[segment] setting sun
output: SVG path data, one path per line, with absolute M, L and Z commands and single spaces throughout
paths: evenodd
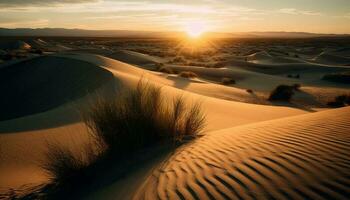
M 205 23 L 201 22 L 190 22 L 186 24 L 185 30 L 188 36 L 190 36 L 192 38 L 197 38 L 201 36 L 204 32 L 206 32 L 207 29 Z

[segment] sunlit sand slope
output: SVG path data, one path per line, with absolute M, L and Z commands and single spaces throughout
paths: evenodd
M 209 133 L 191 144 L 179 150 L 156 171 L 152 175 L 136 195 L 134 199 L 347 199 L 350 195 L 350 122 L 350 108 L 339 109 L 258 123 Z

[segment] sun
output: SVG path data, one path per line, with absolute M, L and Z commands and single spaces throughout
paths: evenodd
M 204 22 L 199 22 L 195 21 L 197 22 L 190 22 L 186 23 L 185 30 L 185 31 L 189 37 L 193 38 L 197 38 L 201 36 L 201 35 L 207 31 L 207 28 Z

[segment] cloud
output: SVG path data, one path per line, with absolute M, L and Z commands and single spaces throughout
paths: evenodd
M 38 7 L 53 6 L 65 4 L 70 4 L 89 3 L 93 3 L 101 1 L 102 0 L 0 0 L 0 6 L 1 8 L 16 7 L 30 6 L 31 7 Z
M 301 15 L 317 16 L 321 16 L 322 14 L 323 13 L 312 11 L 302 10 L 298 10 L 294 8 L 284 8 L 280 9 L 276 12 L 280 13 L 294 15 L 298 15 L 303 14 Z
M 29 20 L 20 20 L 16 19 L 16 20 L 9 19 L 7 20 L 0 20 L 0 27 L 13 28 L 19 28 L 17 27 L 26 28 L 30 28 L 37 27 L 35 28 L 44 27 L 48 26 L 49 20 L 45 19 Z

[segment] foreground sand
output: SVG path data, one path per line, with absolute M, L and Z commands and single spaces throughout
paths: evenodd
M 350 108 L 334 110 L 264 122 L 212 132 L 193 143 L 179 150 L 168 160 L 150 175 L 147 181 L 133 199 L 276 199 L 347 199 L 350 194 L 350 137 L 349 133 L 350 127 Z
M 73 66 L 78 63 L 79 70 L 87 72 L 84 81 L 77 81 L 74 76 L 63 78 L 66 88 L 62 89 L 62 94 L 72 94 L 67 101 L 56 103 L 57 99 L 49 99 L 45 102 L 48 108 L 34 109 L 27 113 L 18 113 L 20 117 L 0 122 L 0 142 L 1 146 L 0 169 L 0 189 L 11 187 L 16 188 L 24 184 L 35 184 L 48 181 L 38 166 L 38 161 L 44 159 L 45 144 L 49 141 L 58 141 L 65 145 L 77 146 L 85 140 L 86 128 L 79 118 L 76 105 L 82 105 L 90 99 L 80 92 L 89 88 L 86 84 L 93 78 L 90 68 L 95 67 L 106 77 L 105 82 L 94 82 L 93 87 L 97 91 L 109 92 L 120 85 L 125 89 L 132 89 L 141 77 L 145 77 L 152 82 L 162 87 L 165 97 L 170 99 L 177 95 L 184 95 L 187 101 L 201 101 L 208 120 L 204 136 L 178 150 L 170 158 L 163 158 L 143 166 L 133 174 L 127 174 L 126 178 L 107 188 L 92 195 L 92 199 L 203 199 L 253 199 L 257 198 L 294 199 L 306 198 L 317 199 L 341 199 L 349 196 L 349 151 L 350 109 L 346 108 L 314 113 L 309 113 L 303 110 L 280 106 L 257 105 L 224 100 L 216 97 L 229 93 L 236 96 L 243 93 L 238 89 L 219 85 L 198 79 L 187 79 L 150 72 L 112 59 L 97 55 L 73 53 L 37 58 L 35 64 L 43 66 L 38 68 L 36 80 L 31 80 L 30 72 L 22 78 L 28 82 L 27 88 L 36 88 L 29 83 L 37 83 L 51 74 L 44 66 L 53 62 L 59 62 L 67 66 Z M 38 87 L 34 99 L 41 99 L 40 94 L 50 95 L 50 93 L 43 93 Z M 50 91 L 54 92 L 55 87 L 59 86 L 61 82 L 54 82 Z M 71 73 L 71 67 L 66 67 L 64 73 Z M 242 94 L 241 98 L 248 98 Z M 18 98 L 15 94 L 10 94 Z

